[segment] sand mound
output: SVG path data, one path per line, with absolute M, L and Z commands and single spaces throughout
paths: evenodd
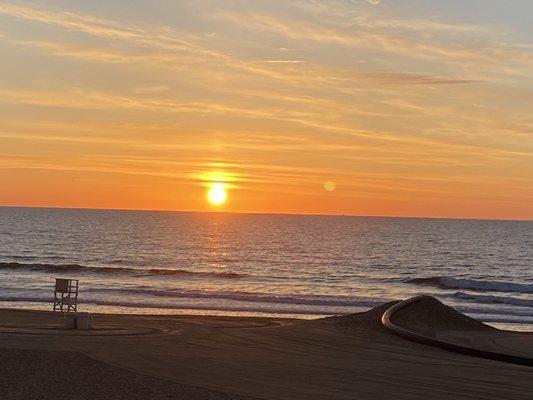
M 386 327 L 400 336 L 410 341 L 436 347 L 466 355 L 484 358 L 521 365 L 533 366 L 533 352 L 526 340 L 526 336 L 517 333 L 502 331 L 484 324 L 458 312 L 450 307 L 446 306 L 436 299 L 426 295 L 422 295 L 411 298 L 388 310 L 383 317 L 383 323 Z
M 384 328 L 381 322 L 381 318 L 384 312 L 399 301 L 394 301 L 382 305 L 365 312 L 357 313 L 341 316 L 335 316 L 314 320 L 303 321 L 294 325 L 307 330 L 322 329 L 331 329 L 349 333 L 350 334 L 371 334 L 376 340 L 382 336 L 389 338 L 392 334 Z
M 418 301 L 411 304 L 395 312 L 390 321 L 395 324 L 411 331 L 433 337 L 435 332 L 442 331 L 493 331 L 495 329 L 467 316 L 444 304 L 435 298 L 427 296 Z
M 435 338 L 437 333 L 448 331 L 473 332 L 493 332 L 497 330 L 465 315 L 446 305 L 433 297 L 427 296 L 395 312 L 390 321 L 400 327 L 427 337 Z M 336 316 L 315 320 L 302 322 L 298 325 L 303 328 L 332 327 L 346 331 L 369 332 L 373 334 L 391 333 L 383 327 L 381 319 L 384 313 L 400 301 L 392 301 L 365 312 L 341 316 Z
M 322 323 L 343 326 L 358 326 L 362 323 L 376 323 L 380 324 L 380 319 L 384 312 L 394 305 L 398 303 L 398 301 L 392 301 L 394 302 L 389 302 L 374 308 L 368 311 L 364 312 L 341 316 L 336 316 L 324 318 L 320 320 Z
M 381 317 L 384 312 L 399 301 L 393 301 L 379 306 L 365 312 L 355 313 L 347 315 L 327 317 L 315 320 L 310 320 L 303 322 L 307 325 L 328 325 L 343 326 L 347 327 L 352 326 L 359 326 L 362 324 L 380 324 Z
M 426 336 L 434 337 L 436 332 L 449 331 L 476 332 L 491 332 L 497 330 L 461 313 L 432 297 L 427 296 L 395 312 L 390 321 L 398 326 Z M 350 315 L 329 317 L 317 320 L 301 322 L 300 326 L 312 326 L 337 327 L 349 330 L 354 329 L 360 331 L 367 330 L 380 331 L 384 329 L 381 320 L 382 315 L 400 301 L 393 301 L 377 307 L 366 312 L 356 313 Z

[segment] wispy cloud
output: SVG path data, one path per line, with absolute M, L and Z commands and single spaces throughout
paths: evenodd
M 440 203 L 474 202 L 482 197 L 500 205 L 513 196 L 518 204 L 531 197 L 533 150 L 530 110 L 533 49 L 511 33 L 473 22 L 465 23 L 433 15 L 400 15 L 392 2 L 359 0 L 297 1 L 265 6 L 262 2 L 238 3 L 230 1 L 208 7 L 200 2 L 185 10 L 187 23 L 169 14 L 165 26 L 136 12 L 134 2 L 126 20 L 102 6 L 99 16 L 76 11 L 76 4 L 68 4 L 69 12 L 48 4 L 0 3 L 2 19 L 10 22 L 0 27 L 0 56 L 7 52 L 0 78 L 0 148 L 0 170 L 68 171 L 73 174 L 148 185 L 151 180 L 193 187 L 214 171 L 227 174 L 236 190 L 270 192 L 277 187 L 290 194 L 323 197 L 322 182 L 334 178 L 339 188 L 333 196 L 390 200 L 391 204 L 419 199 Z M 486 183 L 489 179 L 494 191 L 492 195 Z
M 43 41 L 10 39 L 3 35 L 3 40 L 10 40 L 15 44 L 37 47 L 59 55 L 98 60 L 113 63 L 125 63 L 145 60 L 149 58 L 154 62 L 173 64 L 185 61 L 182 57 L 184 53 L 198 57 L 207 57 L 221 63 L 225 66 L 248 72 L 268 75 L 272 77 L 279 76 L 279 72 L 270 71 L 254 67 L 254 62 L 246 61 L 231 57 L 227 53 L 216 50 L 197 43 L 200 39 L 197 35 L 179 32 L 167 27 L 148 27 L 73 13 L 44 11 L 10 4 L 0 4 L 0 12 L 15 18 L 53 25 L 69 30 L 75 30 L 99 37 L 130 42 L 147 49 L 159 49 L 169 53 L 158 54 L 153 52 L 128 54 L 106 48 L 78 48 L 67 45 Z M 346 45 L 369 47 L 382 47 L 388 51 L 405 53 L 417 57 L 440 56 L 466 58 L 471 58 L 480 55 L 471 49 L 443 47 L 408 41 L 404 38 L 391 36 L 387 34 L 362 31 L 352 32 L 345 32 L 332 28 L 320 28 L 305 22 L 293 20 L 284 21 L 271 15 L 263 14 L 247 15 L 244 19 L 239 14 L 217 14 L 217 18 L 229 19 L 254 29 L 272 31 L 296 39 L 338 43 Z M 266 64 L 301 64 L 303 60 L 292 60 L 278 59 L 262 61 Z M 421 27 L 426 29 L 428 24 Z M 183 37 L 191 39 L 186 41 Z
M 268 63 L 277 64 L 275 63 L 281 64 L 285 64 L 283 63 L 290 64 L 295 64 L 304 63 L 304 61 L 300 60 L 263 60 L 257 62 L 264 63 Z
M 87 33 L 102 38 L 128 41 L 148 47 L 189 52 L 201 55 L 223 59 L 228 58 L 227 54 L 211 50 L 181 38 L 188 36 L 186 32 L 172 31 L 164 27 L 158 29 L 102 18 L 68 12 L 57 12 L 3 3 L 0 6 L 0 13 L 19 19 L 57 26 L 67 30 Z

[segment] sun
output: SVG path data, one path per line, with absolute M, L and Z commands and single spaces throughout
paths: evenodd
M 227 194 L 226 185 L 223 183 L 216 182 L 210 184 L 209 189 L 207 193 L 207 198 L 209 203 L 216 206 L 221 205 L 225 203 L 227 199 Z

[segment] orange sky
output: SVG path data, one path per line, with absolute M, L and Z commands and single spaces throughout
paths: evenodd
M 532 20 L 533 5 L 524 0 L 503 11 L 496 1 L 402 2 L 332 0 L 327 6 L 317 1 L 185 1 L 176 3 L 147 1 L 117 2 L 71 2 L 56 0 L 43 3 L 20 1 L 0 3 L 0 205 L 259 212 L 533 219 L 533 78 Z M 226 182 L 229 200 L 217 208 L 208 204 L 205 195 L 210 182 Z

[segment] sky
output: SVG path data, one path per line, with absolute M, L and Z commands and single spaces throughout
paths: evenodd
M 533 2 L 529 0 L 404 0 L 279 0 L 103 1 L 0 1 L 0 205 L 104 208 L 407 216 L 533 220 Z M 224 204 L 210 204 L 206 196 L 212 185 L 224 185 Z

